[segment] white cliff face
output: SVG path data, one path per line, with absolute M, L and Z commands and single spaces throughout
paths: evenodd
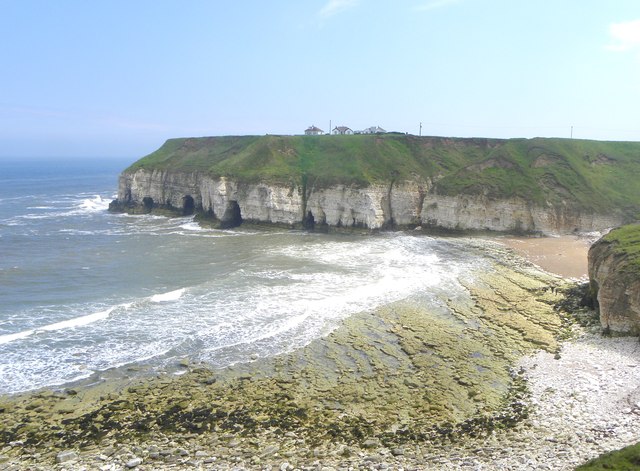
M 223 219 L 231 207 L 237 204 L 242 220 L 289 225 L 299 224 L 310 212 L 316 224 L 326 224 L 333 227 L 361 227 L 377 229 L 390 225 L 405 226 L 426 226 L 446 229 L 539 232 L 546 234 L 602 230 L 620 224 L 620 219 L 612 216 L 578 212 L 568 207 L 536 207 L 519 198 L 494 200 L 481 196 L 444 196 L 433 194 L 430 182 L 410 181 L 371 185 L 365 188 L 345 185 L 307 189 L 306 202 L 302 187 L 259 183 L 252 184 L 221 178 L 214 178 L 196 173 L 181 173 L 157 170 L 149 171 L 143 169 L 121 176 L 117 201 L 122 204 L 143 205 L 143 204 L 180 209 L 185 208 L 186 201 L 191 198 L 196 209 Z
M 168 172 L 160 170 L 146 171 L 141 170 L 131 174 L 120 175 L 118 197 L 119 201 L 142 204 L 144 198 L 152 198 L 154 205 L 169 206 L 182 209 L 184 202 L 184 197 L 188 195 L 192 196 L 197 207 L 201 202 L 198 185 L 199 176 L 195 173 L 189 174 Z
M 599 231 L 621 224 L 621 218 L 613 216 L 579 212 L 566 206 L 556 207 L 545 207 L 533 206 L 521 198 L 493 200 L 482 196 L 461 195 L 453 197 L 428 194 L 424 199 L 421 215 L 422 224 L 449 229 L 470 230 L 486 230 L 508 232 L 518 231 L 527 232 L 539 232 L 547 235 L 574 232 L 586 232 Z
M 380 202 L 386 193 L 386 189 L 380 186 L 372 186 L 365 188 L 356 188 L 340 185 L 328 188 L 312 191 L 308 197 L 307 210 L 311 212 L 317 222 L 325 223 L 331 226 L 354 227 L 364 227 L 375 229 L 381 228 L 385 221 L 385 215 Z
M 424 199 L 421 217 L 423 224 L 449 229 L 510 231 L 519 230 L 535 230 L 531 212 L 524 201 L 512 200 L 491 200 L 485 197 L 464 195 L 453 197 L 428 194 Z

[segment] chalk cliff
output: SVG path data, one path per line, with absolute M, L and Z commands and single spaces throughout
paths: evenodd
M 585 212 L 569 205 L 543 207 L 534 205 L 522 198 L 493 199 L 485 196 L 471 195 L 446 196 L 434 193 L 432 183 L 427 180 L 398 182 L 391 184 L 374 184 L 364 187 L 352 185 L 338 184 L 327 187 L 311 188 L 296 185 L 286 186 L 279 184 L 241 182 L 225 177 L 212 177 L 195 172 L 185 173 L 168 170 L 138 170 L 120 175 L 118 198 L 112 205 L 113 210 L 141 210 L 161 207 L 188 214 L 198 211 L 219 220 L 228 227 L 245 221 L 293 226 L 302 224 L 332 227 L 358 227 L 372 229 L 391 227 L 416 227 L 484 231 L 556 233 L 599 231 L 622 223 L 620 216 Z
M 412 227 L 509 232 L 562 233 L 580 231 L 599 231 L 634 219 L 640 211 L 640 187 L 635 177 L 640 171 L 640 143 L 623 143 L 558 139 L 460 139 L 391 134 L 371 136 L 237 136 L 170 139 L 158 150 L 136 162 L 121 174 L 118 196 L 111 206 L 112 210 L 145 211 L 168 209 L 186 214 L 201 213 L 220 221 L 223 227 L 238 225 L 243 221 L 310 227 L 360 227 L 374 230 L 391 227 Z
M 603 328 L 614 333 L 640 334 L 640 225 L 636 224 L 622 227 L 612 231 L 594 244 L 589 251 L 589 267 L 590 289 L 594 301 L 599 311 L 600 319 Z

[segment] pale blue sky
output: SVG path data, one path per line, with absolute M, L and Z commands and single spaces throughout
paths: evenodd
M 298 134 L 313 123 L 328 132 L 330 123 L 360 129 L 377 124 L 390 131 L 418 133 L 421 121 L 423 135 L 500 137 L 571 136 L 579 138 L 640 141 L 640 0 L 235 0 L 183 1 L 144 0 L 0 0 L 0 156 L 112 156 L 136 158 L 153 151 L 170 137 L 236 134 Z

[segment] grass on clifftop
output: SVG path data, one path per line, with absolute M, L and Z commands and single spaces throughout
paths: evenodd
M 636 274 L 640 274 L 640 224 L 631 224 L 614 229 L 603 238 L 606 242 L 612 243 L 614 252 L 626 257 L 627 265 L 632 272 Z
M 203 172 L 213 176 L 223 176 L 247 182 L 257 181 L 296 185 L 328 186 L 337 183 L 360 186 L 406 180 L 421 182 L 427 187 L 432 183 L 436 193 L 444 195 L 481 195 L 491 198 L 521 197 L 539 206 L 568 204 L 588 211 L 621 213 L 634 220 L 639 216 L 637 203 L 640 196 L 640 143 L 626 142 L 608 142 L 562 139 L 499 139 L 422 137 L 391 133 L 381 135 L 324 136 L 235 136 L 170 139 L 158 150 L 133 164 L 127 171 L 141 169 L 170 169 L 183 172 Z

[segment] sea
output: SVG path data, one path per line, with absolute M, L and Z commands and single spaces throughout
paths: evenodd
M 445 312 L 445 299 L 464 290 L 459 279 L 490 263 L 480 252 L 471 250 L 465 240 L 431 237 L 413 232 L 383 232 L 375 234 L 321 234 L 295 230 L 242 228 L 219 230 L 198 223 L 194 218 L 115 214 L 108 211 L 108 203 L 116 197 L 118 174 L 134 160 L 110 159 L 8 159 L 0 160 L 0 395 L 62 385 L 87 378 L 97 378 L 122 368 L 147 371 L 177 371 L 176 365 L 186 359 L 218 368 L 293 351 L 331 332 L 347 317 L 405 299 L 429 305 L 434 312 Z

